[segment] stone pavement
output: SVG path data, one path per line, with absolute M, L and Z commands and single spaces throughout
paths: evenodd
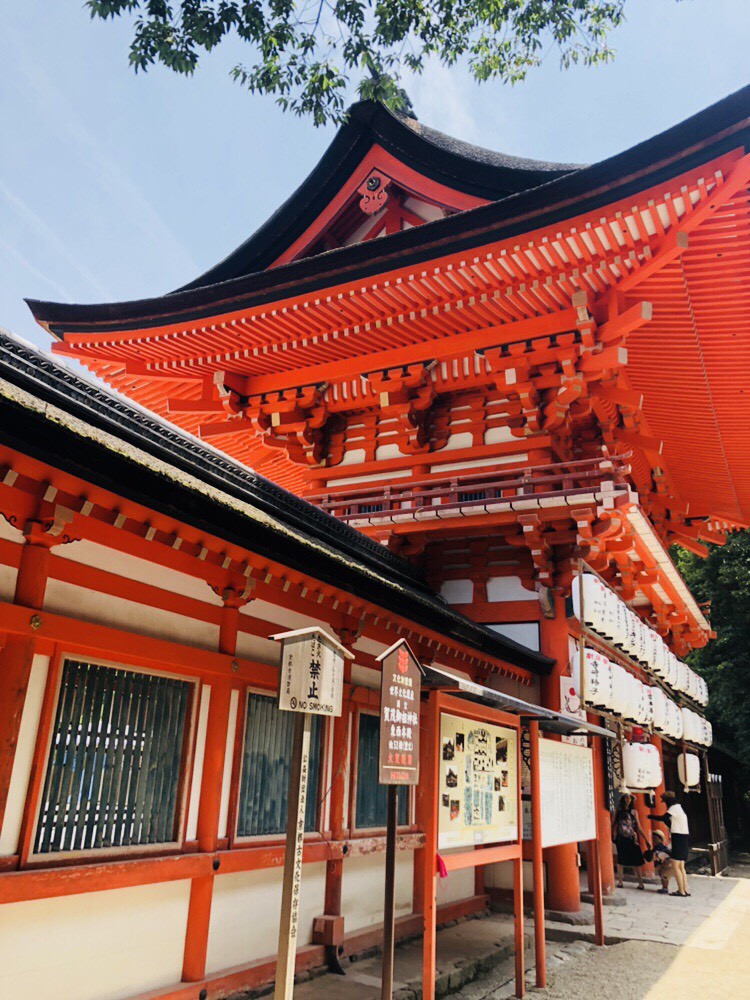
M 735 881 L 725 879 L 730 890 L 716 908 L 688 936 L 673 962 L 646 996 L 646 1000 L 673 1000 L 677 997 L 696 996 L 703 1000 L 721 1000 L 750 997 L 750 881 L 743 879 Z
M 606 944 L 648 942 L 668 947 L 662 966 L 669 968 L 652 987 L 655 977 L 636 995 L 651 1000 L 671 1000 L 689 990 L 704 1000 L 750 996 L 750 880 L 689 876 L 690 899 L 659 895 L 654 884 L 639 892 L 633 883 L 618 891 L 618 904 L 604 908 Z M 437 996 L 450 994 L 458 1000 L 506 1000 L 514 993 L 513 924 L 510 915 L 493 913 L 441 928 L 437 941 L 438 967 Z M 547 921 L 547 967 L 552 979 L 560 967 L 583 963 L 585 990 L 574 995 L 585 997 L 590 976 L 592 998 L 597 997 L 597 956 L 615 952 L 615 948 L 597 949 L 593 943 L 593 907 L 584 903 L 583 912 L 592 922 L 577 925 L 560 921 Z M 295 1000 L 380 1000 L 381 955 L 374 954 L 346 963 L 346 977 L 327 974 L 296 985 Z M 394 996 L 398 1000 L 420 1000 L 421 938 L 401 944 L 396 950 Z M 526 959 L 528 987 L 533 987 L 532 922 L 526 918 Z M 632 945 L 628 961 L 632 963 Z

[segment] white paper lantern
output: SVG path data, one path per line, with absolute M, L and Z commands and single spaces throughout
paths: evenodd
M 667 651 L 666 647 L 658 633 L 652 632 L 653 654 L 653 658 L 651 662 L 651 667 L 656 674 L 666 681 L 668 672 L 667 663 Z
M 592 649 L 586 649 L 584 663 L 585 687 L 585 700 L 588 705 L 601 710 L 610 710 L 612 701 L 612 675 L 611 664 L 607 657 Z
M 642 665 L 649 666 L 651 650 L 652 646 L 651 641 L 651 631 L 645 623 L 639 617 L 638 622 L 638 645 L 636 657 Z
M 702 731 L 699 731 L 697 722 L 699 717 L 689 708 L 683 707 L 681 711 L 682 712 L 683 732 L 683 738 L 688 741 L 697 744 L 702 736 Z
M 640 682 L 640 696 L 639 723 L 644 726 L 652 726 L 653 722 L 653 709 L 652 690 L 650 685 Z
M 626 717 L 629 702 L 628 693 L 628 675 L 624 668 L 610 660 L 612 672 L 612 701 L 611 708 L 614 714 L 622 717 Z
M 574 615 L 588 627 L 599 634 L 603 634 L 607 613 L 608 589 L 593 574 L 583 574 L 583 576 L 574 578 L 572 588 L 572 594 Z M 583 610 L 581 606 L 581 584 L 583 589 Z
M 688 753 L 679 755 L 677 760 L 678 768 L 678 775 L 680 783 L 686 787 L 697 787 L 700 783 L 700 761 L 698 756 L 694 754 Z
M 666 733 L 667 715 L 667 699 L 663 691 L 658 686 L 652 686 L 651 691 L 652 715 L 652 724 L 654 729 L 660 733 Z
M 706 730 L 705 739 L 705 746 L 710 747 L 713 743 L 713 731 L 712 724 L 708 720 L 704 720 Z
M 641 790 L 658 788 L 662 781 L 662 772 L 660 756 L 657 748 L 650 744 L 626 743 L 623 748 L 623 767 L 625 783 L 630 789 Z

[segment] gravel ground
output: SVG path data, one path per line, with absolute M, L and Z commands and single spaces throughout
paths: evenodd
M 624 943 L 593 949 L 572 957 L 566 962 L 548 974 L 548 987 L 542 990 L 534 990 L 531 995 L 546 1000 L 642 1000 L 670 965 L 679 951 L 678 947 L 652 942 L 630 941 Z

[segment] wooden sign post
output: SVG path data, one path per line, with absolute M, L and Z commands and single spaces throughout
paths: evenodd
M 383 965 L 381 988 L 381 1000 L 388 1000 L 392 997 L 395 928 L 395 866 L 397 831 L 398 786 L 417 785 L 419 778 L 419 723 L 422 668 L 403 638 L 377 657 L 381 665 L 380 731 L 379 750 L 379 783 L 387 786 L 387 823 L 386 836 Z
M 313 714 L 332 716 L 341 715 L 342 707 L 344 657 L 354 658 L 338 641 L 320 628 L 309 628 L 273 635 L 282 642 L 278 698 L 280 710 L 296 712 L 288 792 L 285 853 L 274 1000 L 290 1000 L 293 994 L 305 828 L 305 811 L 310 755 L 311 718 Z

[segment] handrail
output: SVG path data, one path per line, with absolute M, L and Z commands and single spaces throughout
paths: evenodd
M 416 519 L 426 515 L 441 517 L 459 515 L 486 506 L 527 504 L 529 499 L 539 502 L 554 499 L 567 503 L 600 488 L 606 480 L 614 487 L 627 487 L 626 477 L 630 470 L 625 463 L 627 455 L 610 458 L 584 459 L 504 472 L 496 469 L 480 472 L 458 473 L 416 482 L 385 481 L 379 484 L 360 485 L 350 490 L 316 494 L 307 499 L 346 522 L 365 518 L 375 520 L 412 516 Z

